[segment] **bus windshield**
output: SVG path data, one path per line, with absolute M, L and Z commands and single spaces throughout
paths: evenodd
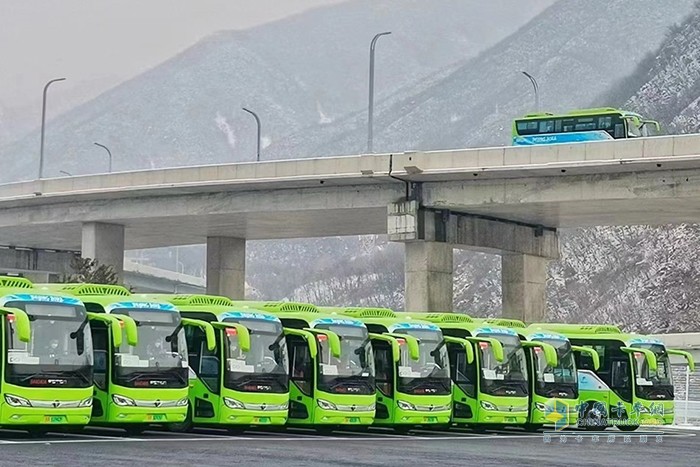
M 547 397 L 552 397 L 573 398 L 577 397 L 577 375 L 574 357 L 570 342 L 563 339 L 539 339 L 537 340 L 551 345 L 557 350 L 558 364 L 554 368 L 548 365 L 543 351 L 537 347 L 533 348 L 535 358 L 536 380 L 535 388 L 537 394 Z
M 647 343 L 633 343 L 632 347 L 647 349 L 651 351 L 655 354 L 657 362 L 657 367 L 656 372 L 650 369 L 646 358 L 641 352 L 633 354 L 636 390 L 638 396 L 647 399 L 654 399 L 673 398 L 672 391 L 673 386 L 670 360 L 667 352 L 662 344 Z M 659 397 L 665 394 L 666 397 Z
M 442 395 L 451 393 L 451 385 L 448 352 L 441 331 L 437 330 L 406 328 L 401 328 L 393 331 L 398 334 L 406 334 L 418 339 L 420 354 L 418 360 L 414 360 L 410 357 L 408 346 L 404 343 L 400 343 L 401 353 L 398 365 L 398 391 L 409 394 L 437 394 Z
M 375 373 L 373 352 L 367 329 L 362 326 L 320 323 L 314 328 L 332 331 L 340 337 L 341 353 L 339 358 L 333 356 L 326 335 L 318 335 L 317 340 L 319 347 L 318 370 L 319 377 L 318 388 L 322 391 L 332 393 L 343 393 L 369 395 L 375 393 L 374 382 Z
M 13 316 L 7 316 L 7 350 L 6 381 L 11 384 L 28 387 L 56 386 L 63 387 L 84 388 L 92 385 L 93 349 L 91 333 L 85 310 L 81 305 L 71 305 L 62 303 L 8 302 L 6 307 L 23 309 L 30 317 L 31 337 L 29 342 L 21 342 L 17 336 Z
M 289 362 L 286 342 L 281 322 L 261 319 L 239 318 L 226 318 L 222 322 L 234 322 L 244 325 L 250 332 L 250 349 L 247 353 L 241 350 L 237 331 L 233 328 L 224 329 L 226 359 L 224 384 L 226 388 L 247 392 L 260 392 L 283 393 L 288 392 L 288 368 Z
M 129 316 L 136 321 L 138 329 L 138 344 L 134 347 L 128 345 L 124 335 L 123 344 L 114 350 L 114 378 L 116 383 L 122 385 L 130 387 L 141 387 L 180 388 L 188 386 L 188 368 L 186 340 L 179 313 L 172 311 L 141 309 L 119 309 L 119 313 Z
M 489 343 L 479 342 L 481 365 L 481 392 L 492 395 L 501 396 L 524 396 L 528 394 L 526 356 L 518 336 L 506 334 L 493 333 L 479 336 L 495 338 L 502 344 L 504 352 L 504 361 L 500 362 L 496 359 Z

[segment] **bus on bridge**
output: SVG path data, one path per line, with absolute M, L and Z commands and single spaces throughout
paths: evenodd
M 658 134 L 660 130 L 658 122 L 646 119 L 637 113 L 611 108 L 593 108 L 573 111 L 565 114 L 539 113 L 529 114 L 522 118 L 514 120 L 512 130 L 512 139 L 513 145 L 534 145 L 600 141 L 641 137 L 654 136 Z

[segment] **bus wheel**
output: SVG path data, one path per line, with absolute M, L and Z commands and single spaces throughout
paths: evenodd
M 398 434 L 405 435 L 409 435 L 411 430 L 410 426 L 399 425 L 399 426 L 394 427 L 394 432 Z
M 618 429 L 622 431 L 629 432 L 637 430 L 639 427 L 639 425 L 616 425 Z
M 126 432 L 127 436 L 137 436 L 142 434 L 146 429 L 147 428 L 141 425 L 129 425 L 123 427 Z
M 315 427 L 315 432 L 320 435 L 328 436 L 333 434 L 333 427 L 327 426 L 319 426 Z
M 172 432 L 188 432 L 192 431 L 193 425 L 191 410 L 188 405 L 188 409 L 185 420 L 183 422 L 175 423 L 171 423 L 167 425 L 167 429 Z
M 525 431 L 532 432 L 536 432 L 545 426 L 542 424 L 526 423 L 524 426 Z
M 588 431 L 601 431 L 607 429 L 608 423 L 606 415 L 595 408 L 593 403 L 589 402 L 584 412 L 583 418 L 579 420 L 578 426 Z
M 28 435 L 32 438 L 37 438 L 41 437 L 46 436 L 49 431 L 47 428 L 41 427 L 32 427 L 27 429 Z

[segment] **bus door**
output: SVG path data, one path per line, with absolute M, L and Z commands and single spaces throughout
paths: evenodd
M 478 374 L 474 357 L 474 352 L 472 344 L 469 340 L 445 336 L 451 369 L 451 376 L 454 383 L 452 389 L 453 394 L 452 415 L 453 422 L 458 423 L 466 423 L 472 421 L 474 415 L 477 411 L 477 380 Z
M 393 420 L 395 403 L 394 399 L 395 395 L 396 379 L 395 370 L 400 357 L 400 351 L 397 339 L 386 335 L 370 333 L 369 336 L 371 340 L 373 353 L 375 362 L 375 380 L 377 400 L 376 405 L 375 422 L 380 424 L 385 423 L 389 423 Z
M 317 347 L 314 335 L 307 331 L 295 329 L 284 328 L 289 355 L 289 366 L 290 388 L 289 415 L 288 413 L 289 423 L 311 423 L 315 405 L 314 390 L 315 384 L 314 371 L 317 354 Z
M 123 345 L 130 345 L 134 346 L 138 344 L 137 327 L 133 319 L 110 314 L 89 312 L 87 314 L 90 321 L 90 326 L 93 343 L 94 364 L 93 371 L 94 389 L 91 422 L 107 421 L 108 417 L 106 410 L 111 404 L 110 382 L 111 382 L 112 357 L 114 350 Z

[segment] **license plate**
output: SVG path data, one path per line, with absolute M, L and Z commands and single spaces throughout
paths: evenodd
M 437 417 L 424 417 L 424 421 L 428 423 L 434 423 L 438 421 Z
M 166 415 L 164 414 L 150 414 L 146 416 L 147 421 L 165 421 L 166 419 Z
M 358 417 L 351 417 L 349 418 L 345 418 L 345 423 L 358 423 L 360 422 L 360 418 Z
M 265 423 L 270 423 L 270 417 L 255 417 L 255 422 L 258 423 L 264 424 Z
M 66 420 L 64 416 L 45 416 L 44 419 L 44 423 L 62 423 Z

